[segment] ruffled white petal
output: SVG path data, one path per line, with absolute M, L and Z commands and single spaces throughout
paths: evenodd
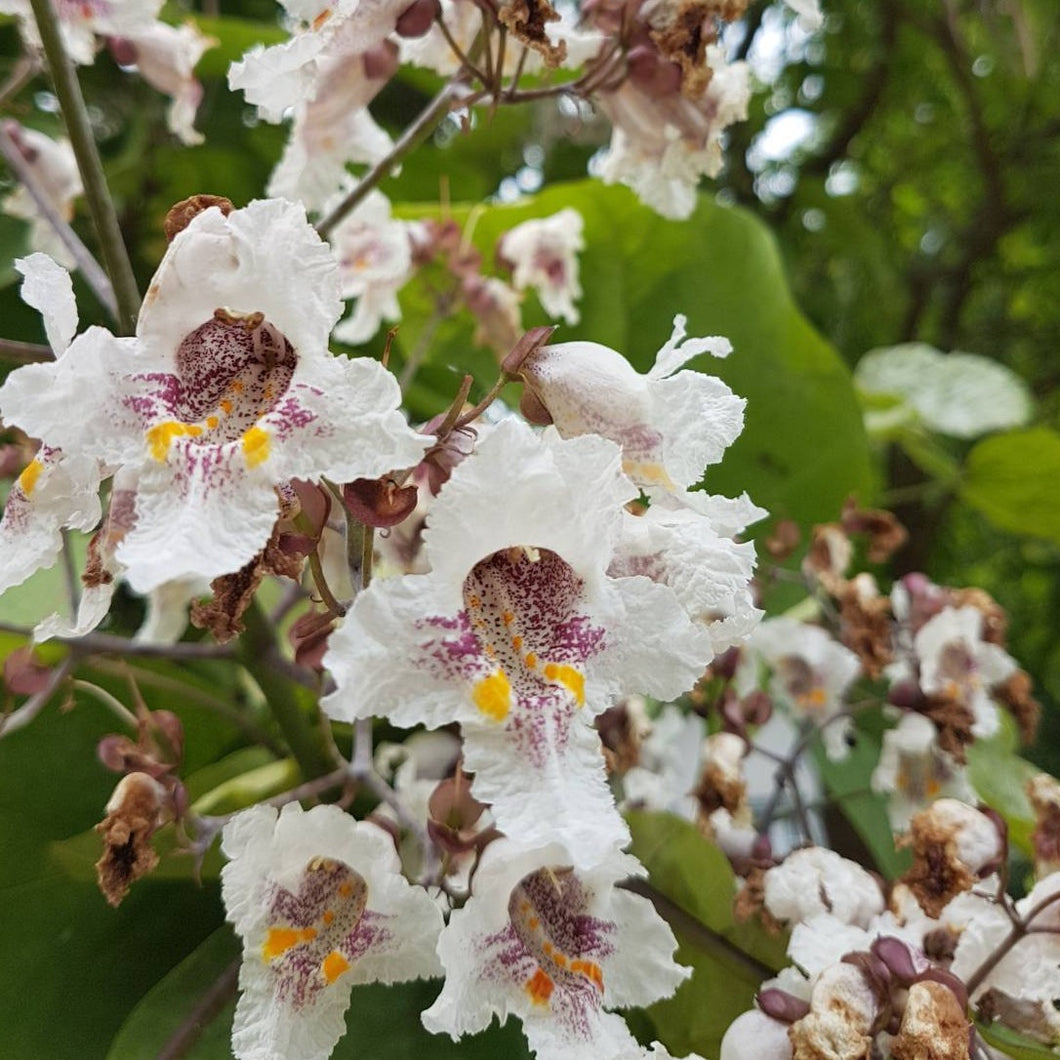
M 55 356 L 60 357 L 70 344 L 77 330 L 78 312 L 69 273 L 46 254 L 34 253 L 23 259 L 16 260 L 15 267 L 24 277 L 20 293 L 23 301 L 41 314 L 48 342 Z

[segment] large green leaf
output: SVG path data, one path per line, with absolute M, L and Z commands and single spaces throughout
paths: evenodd
M 148 993 L 129 1016 L 112 1043 L 106 1060 L 147 1060 L 156 1057 L 177 1031 L 199 1023 L 200 1032 L 184 1055 L 191 1060 L 225 1060 L 231 1055 L 229 1042 L 235 1005 L 234 984 L 229 979 L 229 993 L 224 991 L 223 980 L 240 953 L 239 943 L 228 926 L 215 932 Z M 431 1004 L 439 992 L 439 981 L 420 981 L 390 986 L 371 984 L 354 987 L 347 1016 L 347 1032 L 332 1055 L 337 1060 L 355 1060 L 369 1056 L 375 1060 L 402 1060 L 419 1055 L 438 1060 L 492 1060 L 499 1057 L 521 1060 L 530 1056 L 516 1019 L 455 1044 L 449 1037 L 429 1035 L 420 1022 L 420 1013 Z M 209 1005 L 211 997 L 222 1003 Z
M 1060 492 L 1055 488 L 1060 474 L 1060 434 L 1049 428 L 1041 427 L 1025 430 L 1013 431 L 991 437 L 977 444 L 969 455 L 961 492 L 964 499 L 980 511 L 999 528 L 1017 533 L 1038 536 L 1060 543 Z
M 661 906 L 678 938 L 677 962 L 693 967 L 693 976 L 670 997 L 646 1010 L 661 1041 L 678 1054 L 694 1051 L 706 1056 L 716 1056 L 726 1029 L 738 1015 L 751 1007 L 760 982 L 786 964 L 786 937 L 769 935 L 757 922 L 737 923 L 732 912 L 737 883 L 727 859 L 717 846 L 705 839 L 693 825 L 671 814 L 638 812 L 628 814 L 634 852 L 647 867 L 651 884 L 668 901 Z
M 775 515 L 809 522 L 833 517 L 845 496 L 854 491 L 867 500 L 872 488 L 867 444 L 850 374 L 834 350 L 809 325 L 791 299 L 774 242 L 765 228 L 750 215 L 703 198 L 690 221 L 668 222 L 641 205 L 628 190 L 587 181 L 554 186 L 534 198 L 474 211 L 473 242 L 491 262 L 497 238 L 517 223 L 574 206 L 584 216 L 586 249 L 581 253 L 581 322 L 556 331 L 555 342 L 582 339 L 604 343 L 624 353 L 641 372 L 647 370 L 670 333 L 675 314 L 686 313 L 692 335 L 721 334 L 732 340 L 735 351 L 727 360 L 703 358 L 693 366 L 722 377 L 747 402 L 746 429 L 719 466 L 709 469 L 706 484 L 714 492 L 736 495 L 744 490 Z M 487 386 L 496 370 L 492 355 L 471 352 L 470 322 L 448 319 L 439 330 L 417 379 L 425 388 L 410 395 L 417 415 L 433 415 L 454 391 L 463 371 L 472 371 Z M 413 284 L 406 291 L 402 343 L 413 346 L 428 314 L 424 293 Z M 527 299 L 524 325 L 547 322 L 537 304 Z M 449 215 L 465 223 L 469 209 L 452 209 Z M 438 212 L 409 207 L 401 211 L 407 216 Z

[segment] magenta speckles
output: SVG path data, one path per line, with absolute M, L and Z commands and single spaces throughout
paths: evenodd
M 262 948 L 262 958 L 274 972 L 276 998 L 296 1008 L 311 1004 L 319 992 L 340 978 L 363 953 L 390 935 L 378 922 L 383 918 L 366 911 L 368 888 L 363 877 L 343 862 L 329 858 L 313 858 L 302 873 L 296 893 L 273 883 L 268 900 L 269 922 Z

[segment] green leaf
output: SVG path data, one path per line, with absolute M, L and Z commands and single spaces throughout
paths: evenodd
M 1029 388 L 1013 371 L 988 358 L 974 353 L 956 352 L 946 354 L 924 343 L 908 343 L 869 351 L 861 358 L 855 372 L 855 382 L 868 395 L 888 395 L 903 399 L 927 429 L 958 438 L 974 438 L 995 431 L 1022 426 L 1032 417 L 1033 404 Z M 887 414 L 888 422 L 895 416 L 892 411 Z
M 1008 825 L 1010 842 L 1033 858 L 1034 852 L 1031 837 L 1035 824 L 1035 816 L 1025 789 L 1026 782 L 1041 771 L 1036 766 L 1015 754 L 1014 750 L 1018 743 L 1015 722 L 1007 712 L 1002 712 L 1002 732 L 988 740 L 977 740 L 968 747 L 967 753 L 970 782 L 981 800 L 1000 813 Z
M 530 1056 L 517 1019 L 502 1027 L 492 1026 L 484 1032 L 456 1043 L 447 1037 L 430 1035 L 422 1026 L 419 1014 L 434 1002 L 441 985 L 435 980 L 392 985 L 370 984 L 354 987 L 346 1020 L 347 1030 L 332 1055 L 335 1060 L 402 1060 L 419 1055 L 436 1060 L 523 1060 Z M 201 1012 L 205 998 L 240 955 L 240 944 L 228 926 L 216 931 L 154 987 L 132 1011 L 111 1044 L 106 1060 L 152 1060 L 198 1007 Z M 229 1042 L 235 1005 L 234 990 L 230 999 L 210 1012 L 201 1033 L 184 1055 L 191 1060 L 227 1060 L 231 1055 Z
M 736 495 L 744 491 L 773 514 L 811 522 L 833 517 L 851 491 L 868 501 L 873 489 L 867 442 L 849 372 L 834 350 L 809 325 L 791 299 L 773 238 L 761 223 L 741 210 L 725 208 L 704 197 L 690 221 L 668 222 L 638 203 L 629 190 L 588 181 L 554 186 L 530 200 L 475 210 L 473 240 L 487 262 L 492 261 L 497 238 L 516 224 L 573 206 L 584 216 L 586 249 L 581 255 L 581 323 L 557 330 L 554 342 L 582 339 L 603 343 L 625 354 L 639 371 L 646 371 L 671 332 L 674 315 L 687 314 L 690 335 L 725 334 L 736 350 L 727 360 L 700 358 L 693 366 L 720 377 L 747 401 L 746 428 L 720 465 L 708 469 L 706 485 L 712 492 Z M 487 387 L 496 374 L 496 360 L 484 350 L 469 354 L 471 323 L 468 317 L 445 320 L 430 347 L 429 359 L 415 381 L 426 385 L 425 402 L 412 401 L 416 415 L 434 415 L 453 394 L 463 371 L 474 371 L 478 382 Z M 404 320 L 400 340 L 406 350 L 413 345 L 429 314 L 429 299 L 415 281 L 403 295 Z M 548 322 L 530 299 L 523 311 L 524 326 Z M 401 215 L 438 216 L 438 209 L 406 207 Z M 461 224 L 468 219 L 468 207 L 449 212 Z
M 195 69 L 199 78 L 226 78 L 230 64 L 242 58 L 245 52 L 257 44 L 271 45 L 287 41 L 291 36 L 280 27 L 261 22 L 232 17 L 211 17 L 199 16 L 193 20 L 203 34 L 214 38 L 219 43 L 205 53 Z
M 979 1033 L 988 1044 L 1002 1051 L 1003 1055 L 1014 1060 L 1042 1060 L 1047 1057 L 1056 1060 L 1057 1052 L 1041 1043 L 1025 1037 L 997 1022 L 988 1024 L 977 1021 L 976 1026 Z
M 897 877 L 909 866 L 909 853 L 896 850 L 885 798 L 869 788 L 869 779 L 879 759 L 883 731 L 886 726 L 879 710 L 860 712 L 856 719 L 856 742 L 844 759 L 830 760 L 819 743 L 814 750 L 814 758 L 830 798 L 844 815 L 867 848 L 879 872 L 889 879 Z
M 1060 434 L 1051 429 L 1042 427 L 1001 434 L 984 440 L 976 445 L 969 455 L 961 493 L 964 500 L 984 514 L 996 527 L 1019 534 L 1039 536 L 1060 544 L 1060 492 L 1055 488 L 1060 475 Z
M 632 852 L 646 865 L 652 886 L 676 908 L 664 904 L 659 911 L 668 918 L 678 940 L 677 962 L 693 967 L 693 975 L 670 997 L 646 1009 L 660 1039 L 672 1051 L 682 1054 L 692 1051 L 709 1056 L 718 1054 L 722 1036 L 736 1016 L 750 1008 L 761 981 L 786 965 L 786 936 L 771 936 L 756 922 L 737 923 L 732 912 L 737 883 L 726 856 L 691 824 L 671 814 L 636 812 L 627 815 L 633 838 Z

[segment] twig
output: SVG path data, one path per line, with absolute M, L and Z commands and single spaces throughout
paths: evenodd
M 138 730 L 138 718 L 130 711 L 113 695 L 99 686 L 89 681 L 75 679 L 71 684 L 74 689 L 86 692 L 109 709 L 128 727 L 134 731 Z
M 6 339 L 0 339 L 0 359 L 22 363 L 39 363 L 54 360 L 54 354 L 50 347 L 46 345 Z
M 624 889 L 650 900 L 660 915 L 677 931 L 687 936 L 698 946 L 713 953 L 722 955 L 737 964 L 757 981 L 761 982 L 774 976 L 777 970 L 741 949 L 726 937 L 713 929 L 642 879 L 627 879 L 618 885 Z
M 180 1060 L 187 1055 L 201 1035 L 205 1027 L 216 1018 L 237 992 L 241 958 L 235 958 L 200 998 L 157 1053 L 157 1060 Z
M 450 111 L 456 99 L 460 83 L 456 78 L 445 85 L 405 131 L 390 152 L 372 168 L 335 208 L 327 216 L 317 223 L 316 227 L 321 237 L 327 239 L 339 223 L 362 202 L 377 185 L 390 174 L 396 165 L 409 153 L 430 136 Z M 45 0 L 33 0 L 39 4 Z
M 125 335 L 134 333 L 140 301 L 135 279 L 105 178 L 76 72 L 63 44 L 56 15 L 51 0 L 30 0 L 39 35 L 85 190 L 85 196 L 96 227 L 104 264 L 113 286 L 119 328 Z
M 114 290 L 109 279 L 92 254 L 67 221 L 63 218 L 55 204 L 43 189 L 33 170 L 4 126 L 0 122 L 0 151 L 13 173 L 31 197 L 37 209 L 72 256 L 78 268 L 100 302 L 115 320 L 119 320 L 118 308 Z
M 126 638 L 104 633 L 92 632 L 76 638 L 52 638 L 57 642 L 68 646 L 79 654 L 121 654 L 127 656 L 156 657 L 183 660 L 230 658 L 235 654 L 232 648 L 219 645 L 182 642 L 171 644 L 155 644 L 133 641 Z M 0 631 L 28 637 L 32 636 L 32 629 L 0 621 Z

